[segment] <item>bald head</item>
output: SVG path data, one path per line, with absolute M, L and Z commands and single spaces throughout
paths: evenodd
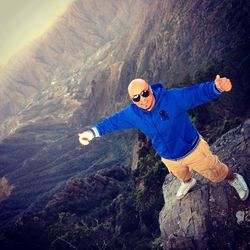
M 130 97 L 134 97 L 132 96 L 137 95 L 141 93 L 141 91 L 142 91 L 149 88 L 149 84 L 144 80 L 139 78 L 137 79 L 135 79 L 131 81 L 128 87 L 128 92 Z

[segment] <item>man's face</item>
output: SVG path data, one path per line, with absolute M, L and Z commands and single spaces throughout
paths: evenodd
M 143 80 L 139 81 L 135 81 L 134 84 L 133 82 L 129 88 L 129 95 L 134 104 L 135 104 L 139 107 L 146 110 L 151 110 L 153 107 L 155 103 L 155 98 L 152 91 L 151 87 Z

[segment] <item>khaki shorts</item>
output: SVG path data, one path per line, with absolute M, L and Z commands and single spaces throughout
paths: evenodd
M 162 162 L 165 164 L 169 171 L 171 173 L 178 178 L 185 181 L 191 178 L 193 170 L 197 172 L 201 175 L 213 182 L 219 182 L 225 179 L 227 175 L 229 170 L 227 166 L 221 162 L 219 160 L 217 156 L 212 154 L 208 144 L 202 137 L 197 147 L 190 154 L 183 158 L 178 161 L 161 158 Z

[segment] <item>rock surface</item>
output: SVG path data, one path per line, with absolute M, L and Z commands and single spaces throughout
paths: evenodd
M 179 185 L 179 181 L 171 175 L 167 175 L 163 187 L 165 205 L 160 214 L 159 220 L 164 249 L 247 249 L 250 243 L 249 230 L 250 222 L 249 218 L 250 208 L 250 200 L 241 201 L 233 188 L 225 181 L 218 184 L 214 184 L 196 174 L 195 175 L 198 181 L 198 185 L 180 201 L 176 200 L 175 195 Z M 250 173 L 249 169 L 250 153 L 250 120 L 247 120 L 243 125 L 231 130 L 215 142 L 211 147 L 213 152 L 235 172 L 242 174 L 245 178 L 246 182 L 250 185 Z

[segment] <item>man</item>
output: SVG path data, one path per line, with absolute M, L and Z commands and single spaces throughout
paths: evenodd
M 132 103 L 121 111 L 110 116 L 99 123 L 87 131 L 79 134 L 79 140 L 81 144 L 86 145 L 95 137 L 99 137 L 118 130 L 132 128 L 138 128 L 145 134 L 152 139 L 152 145 L 161 157 L 162 161 L 173 175 L 180 179 L 181 183 L 176 195 L 177 199 L 182 199 L 197 182 L 192 176 L 192 172 L 195 171 L 201 175 L 215 183 L 220 182 L 226 179 L 231 186 L 234 187 L 241 200 L 245 200 L 248 198 L 249 190 L 245 181 L 241 175 L 232 172 L 226 165 L 219 161 L 218 157 L 211 152 L 208 144 L 197 131 L 195 127 L 191 122 L 188 115 L 187 110 L 206 102 L 218 98 L 222 92 L 231 90 L 232 86 L 231 81 L 224 77 L 217 75 L 214 81 L 203 83 L 190 87 L 172 89 L 168 90 L 158 83 L 150 86 L 144 79 L 135 79 L 128 85 L 128 92 Z

